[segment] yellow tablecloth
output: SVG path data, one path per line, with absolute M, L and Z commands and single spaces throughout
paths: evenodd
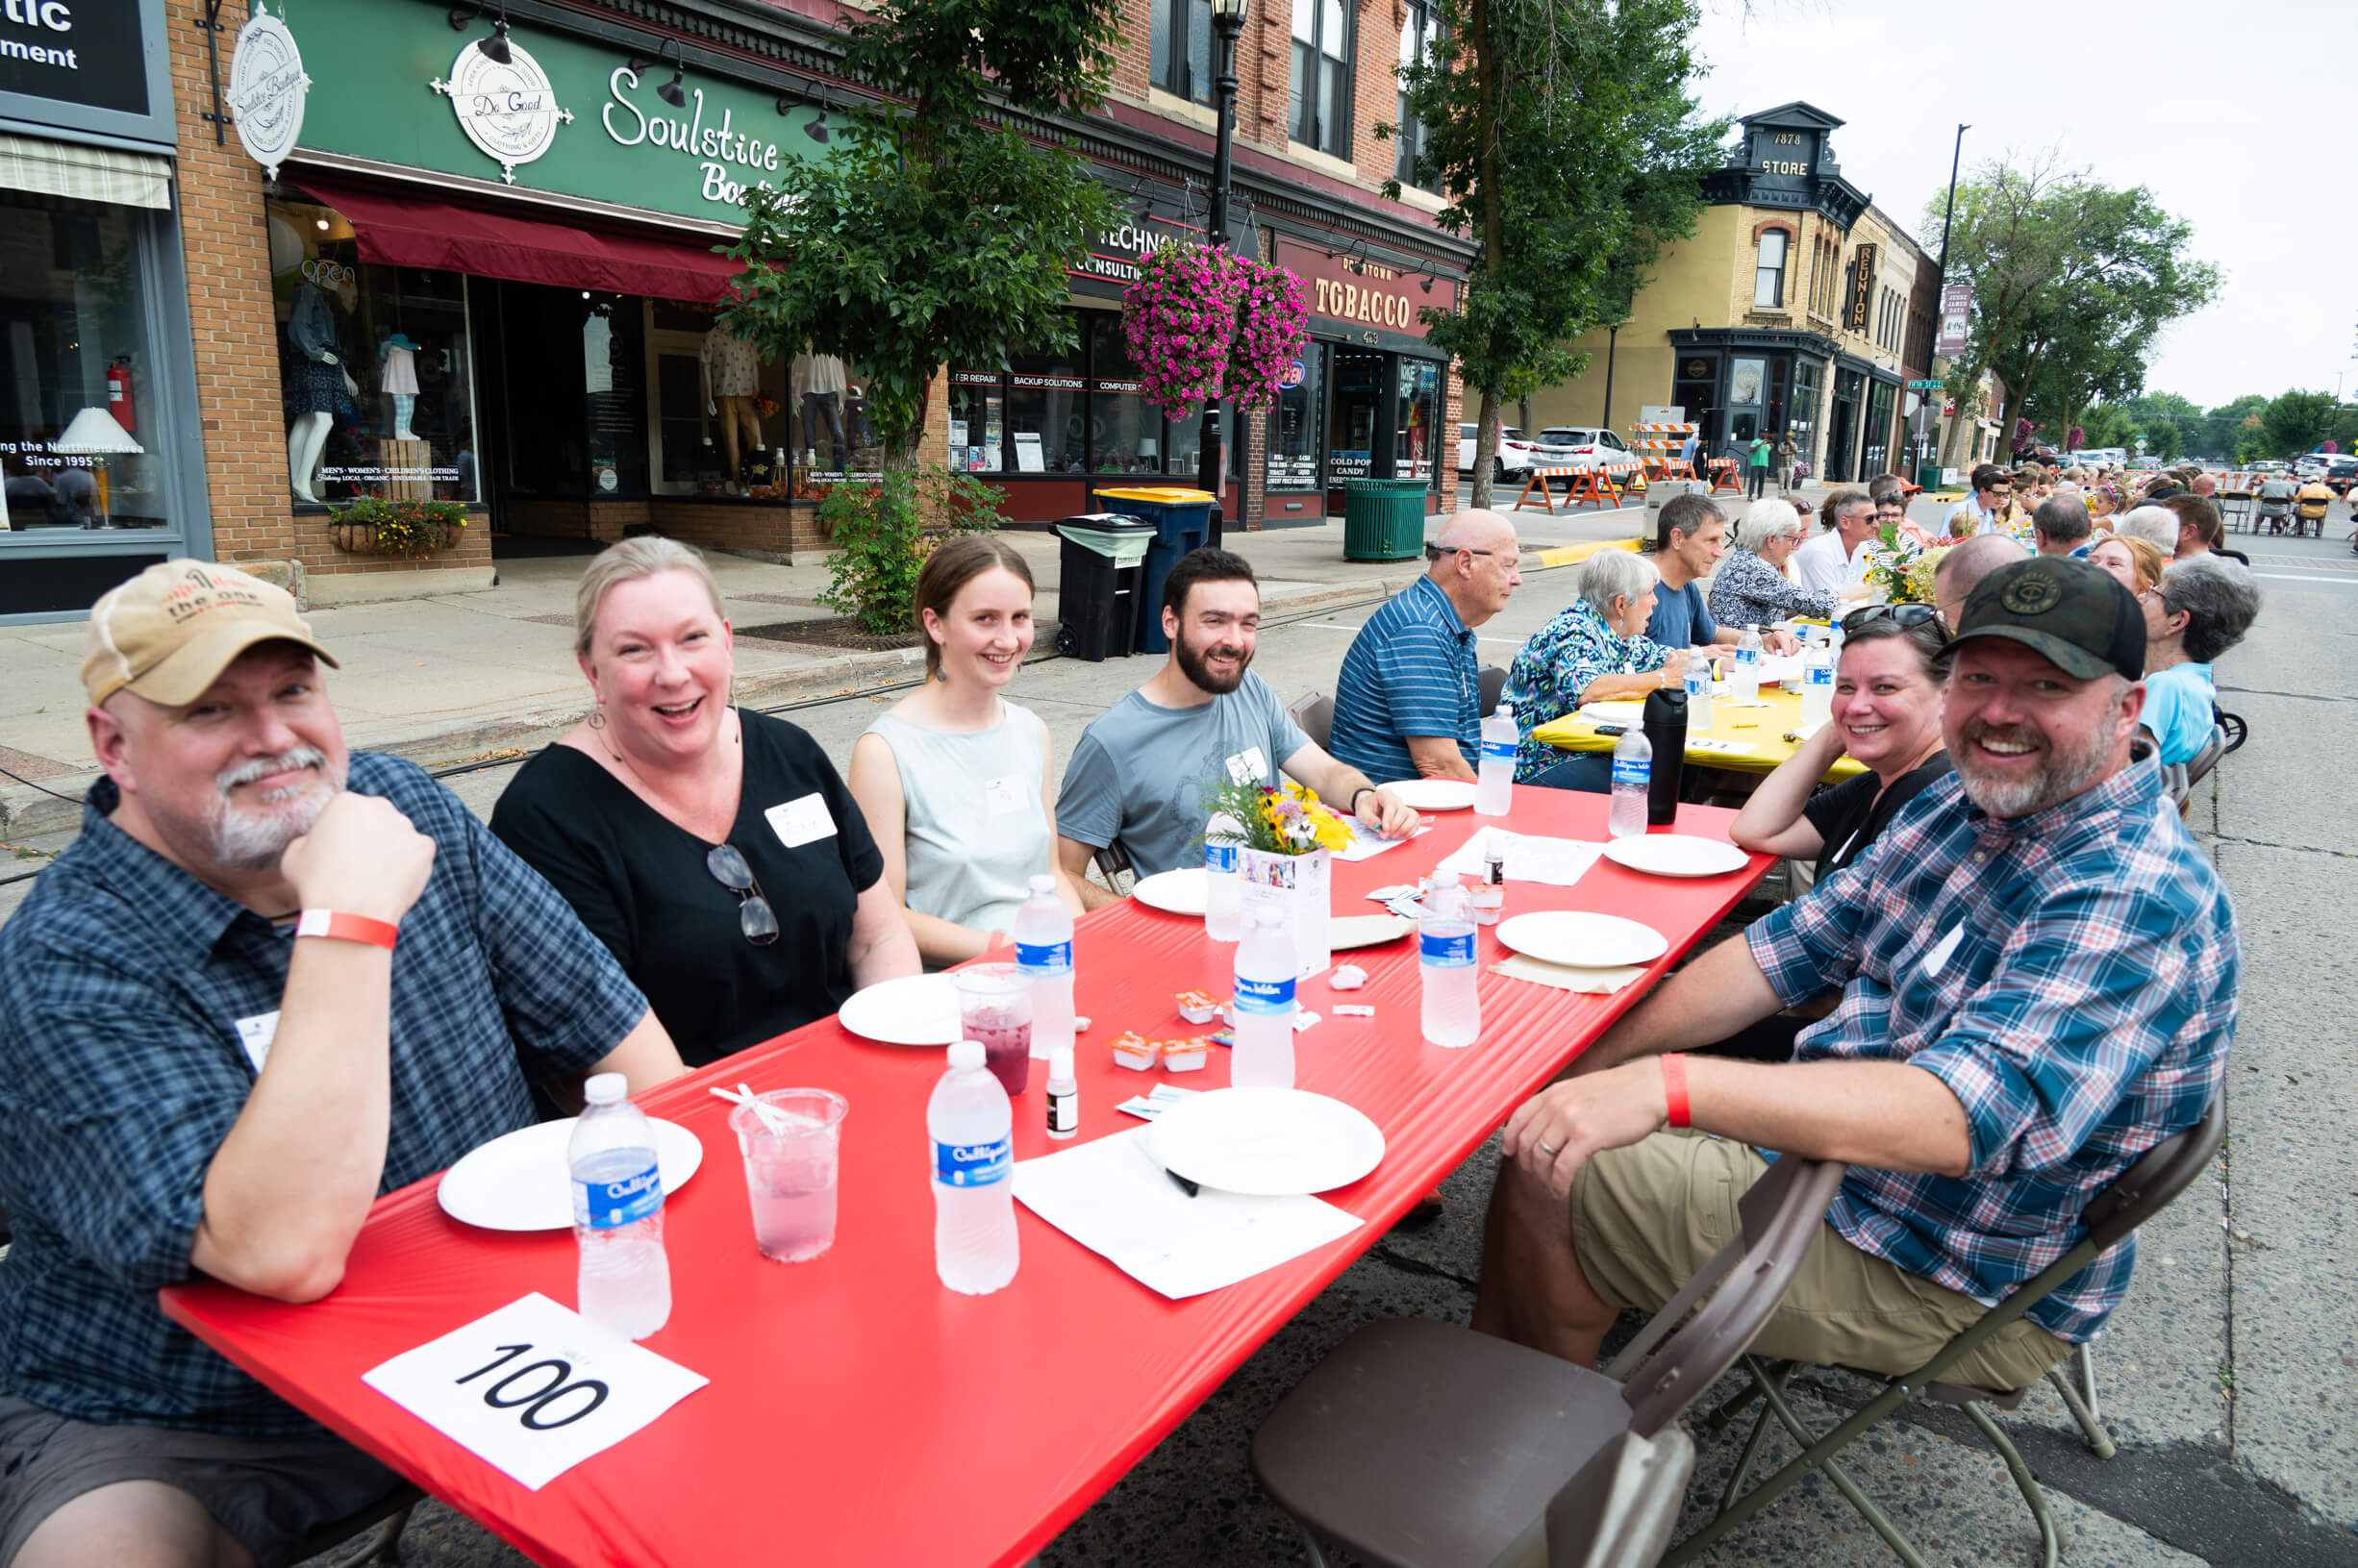
M 1791 757 L 1798 746 L 1782 738 L 1800 725 L 1800 697 L 1773 688 L 1762 691 L 1763 708 L 1735 707 L 1724 698 L 1714 698 L 1713 724 L 1708 730 L 1690 730 L 1686 759 L 1691 764 L 1767 773 Z M 1567 751 L 1611 751 L 1617 737 L 1598 734 L 1592 723 L 1574 713 L 1539 727 L 1533 734 L 1546 744 Z M 1864 765 L 1844 755 L 1824 775 L 1826 782 L 1840 782 L 1866 771 Z

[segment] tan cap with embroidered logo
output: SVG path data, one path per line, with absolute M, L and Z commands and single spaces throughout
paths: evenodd
M 288 640 L 307 648 L 332 667 L 338 662 L 316 639 L 288 592 L 230 566 L 183 559 L 157 563 L 105 594 L 91 610 L 81 675 L 91 704 L 99 705 L 122 688 L 162 706 L 176 707 L 194 701 L 246 649 L 269 640 Z

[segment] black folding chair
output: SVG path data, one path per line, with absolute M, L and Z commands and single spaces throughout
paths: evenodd
M 1322 749 L 1327 749 L 1330 743 L 1335 707 L 1333 699 L 1322 692 L 1311 691 L 1289 706 L 1289 713 L 1309 738 Z
M 350 1564 L 397 1562 L 399 1543 L 414 1509 L 426 1499 L 424 1492 L 405 1482 L 377 1502 L 345 1518 L 329 1523 L 308 1533 L 297 1546 L 294 1560 L 299 1564 L 335 1550 L 369 1531 L 385 1527 L 373 1546 Z
M 1314 1568 L 1325 1568 L 1317 1531 L 1383 1568 L 1484 1568 L 1545 1534 L 1551 1565 L 1650 1563 L 1672 1524 L 1691 1455 L 1675 1423 L 1679 1413 L 1724 1371 L 1775 1309 L 1819 1228 L 1845 1166 L 1791 1157 L 1777 1158 L 1739 1202 L 1741 1232 L 1707 1262 L 1605 1374 L 1456 1325 L 1411 1319 L 1373 1324 L 1352 1334 L 1292 1390 L 1256 1432 L 1251 1460 L 1264 1488 L 1296 1520 Z M 1676 1465 L 1680 1474 L 1658 1535 L 1630 1531 L 1631 1491 L 1602 1482 L 1630 1463 Z M 1599 1542 L 1618 1542 L 1624 1556 L 1596 1556 Z M 1679 1327 L 1706 1292 L 1712 1299 Z
M 1501 698 L 1509 674 L 1508 669 L 1503 666 L 1485 664 L 1479 668 L 1479 716 L 1486 719 L 1493 714 Z
M 2038 1523 L 2044 1568 L 2056 1568 L 2061 1542 L 2044 1491 L 1987 1406 L 2012 1410 L 2034 1388 L 1994 1390 L 1945 1382 L 1940 1377 L 2174 1200 L 2210 1164 L 2223 1134 L 2223 1094 L 2196 1124 L 2156 1145 L 2090 1203 L 2083 1213 L 2086 1235 L 2053 1264 L 2029 1280 L 1919 1367 L 1897 1376 L 1869 1372 L 1888 1380 L 1882 1391 L 1821 1438 L 1795 1411 L 1786 1393 L 1801 1363 L 1743 1356 L 1749 1385 L 1710 1416 L 1711 1425 L 1724 1429 L 1755 1399 L 1765 1404 L 1721 1497 L 1720 1510 L 1711 1522 L 1681 1542 L 1663 1559 L 1667 1568 L 1693 1561 L 1816 1469 L 1824 1474 L 1909 1568 L 1928 1568 L 1925 1560 L 1884 1510 L 1864 1493 L 1834 1456 L 1908 1400 L 1918 1396 L 1960 1407 L 1998 1453 Z M 2101 1458 L 2111 1458 L 2114 1446 L 2094 1409 L 2092 1365 L 2082 1356 L 2045 1373 Z M 1804 1452 L 1751 1491 L 1743 1491 L 1771 1417 L 1784 1427 Z M 2070 1364 L 2088 1381 L 2075 1388 L 2062 1366 Z

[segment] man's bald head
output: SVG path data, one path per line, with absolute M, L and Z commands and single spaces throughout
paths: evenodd
M 2002 565 L 2024 559 L 2031 553 L 2006 534 L 1976 535 L 1946 550 L 1935 569 L 1935 598 L 1942 620 L 1953 633 L 1967 597 L 1981 581 Z
M 1490 510 L 1468 509 L 1452 515 L 1425 546 L 1430 562 L 1428 575 L 1450 600 L 1464 624 L 1470 628 L 1485 623 L 1504 608 L 1514 588 L 1520 585 L 1518 542 L 1511 520 Z

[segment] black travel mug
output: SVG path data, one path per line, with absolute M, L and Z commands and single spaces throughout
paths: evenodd
M 1688 724 L 1688 706 L 1684 688 L 1665 688 L 1649 692 L 1643 707 L 1643 730 L 1652 750 L 1647 819 L 1650 826 L 1673 823 L 1683 784 L 1684 754 Z

